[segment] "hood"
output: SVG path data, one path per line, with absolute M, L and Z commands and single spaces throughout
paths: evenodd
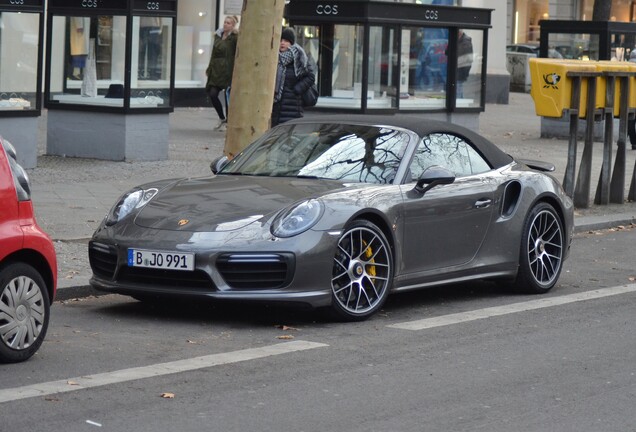
M 216 177 L 187 179 L 179 181 L 160 191 L 138 214 L 135 219 L 135 224 L 142 227 L 165 230 L 200 232 L 213 232 L 230 231 L 242 228 L 258 220 L 267 218 L 294 202 L 311 197 L 316 197 L 344 187 L 342 182 L 327 180 L 221 175 Z

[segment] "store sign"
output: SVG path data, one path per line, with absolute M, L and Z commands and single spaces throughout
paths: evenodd
M 351 21 L 361 23 L 370 21 L 376 23 L 386 22 L 414 25 L 427 22 L 434 23 L 440 26 L 452 26 L 489 27 L 491 10 L 463 7 L 426 5 L 411 3 L 397 3 L 374 1 L 325 1 L 303 0 L 291 0 L 286 6 L 285 17 L 292 22 L 314 22 Z
M 291 2 L 287 5 L 288 15 L 293 16 L 313 17 L 318 19 L 339 18 L 344 18 L 361 17 L 364 13 L 364 9 L 363 5 L 357 2 L 336 2 L 332 1 L 318 2 L 311 1 L 305 2 Z
M 134 4 L 134 8 L 135 12 L 145 11 L 148 12 L 176 12 L 176 1 L 155 1 L 139 0 L 135 0 Z
M 43 5 L 43 0 L 0 0 L 0 6 L 21 7 L 29 7 L 38 6 L 42 7 Z
M 128 0 L 49 0 L 49 8 L 69 8 L 86 10 L 115 9 L 121 9 L 126 10 L 128 6 Z

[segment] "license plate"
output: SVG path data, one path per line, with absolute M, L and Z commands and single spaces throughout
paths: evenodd
M 128 249 L 128 266 L 133 267 L 140 267 L 177 270 L 186 271 L 194 271 L 194 254 L 190 253 L 159 251 L 136 249 Z

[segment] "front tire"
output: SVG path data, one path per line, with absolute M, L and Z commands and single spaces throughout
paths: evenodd
M 42 343 L 48 329 L 50 310 L 50 305 L 48 293 L 44 280 L 37 270 L 25 263 L 11 263 L 0 268 L 0 363 L 14 363 L 27 360 L 37 351 Z
M 339 240 L 333 263 L 331 287 L 332 287 L 332 311 L 336 317 L 346 321 L 361 321 L 367 319 L 381 308 L 387 298 L 393 278 L 393 260 L 391 248 L 386 238 L 380 229 L 371 222 L 360 220 L 352 223 L 341 236 Z
M 537 294 L 544 293 L 550 290 L 556 283 L 562 270 L 565 245 L 565 235 L 561 219 L 553 207 L 547 203 L 538 203 L 530 212 L 526 218 L 521 244 L 519 270 L 515 284 L 516 289 L 521 292 Z

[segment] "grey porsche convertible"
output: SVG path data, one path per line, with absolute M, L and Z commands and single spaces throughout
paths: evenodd
M 329 310 L 338 320 L 364 320 L 380 309 L 390 293 L 471 280 L 498 280 L 523 293 L 546 293 L 556 284 L 570 247 L 573 230 L 573 204 L 549 172 L 555 168 L 546 162 L 516 160 L 476 133 L 454 124 L 400 116 L 322 116 L 283 123 L 267 132 L 230 161 L 214 160 L 210 177 L 161 180 L 136 187 L 121 197 L 98 227 L 89 244 L 89 257 L 93 275 L 89 283 L 97 289 L 148 300 L 163 296 L 299 303 Z

